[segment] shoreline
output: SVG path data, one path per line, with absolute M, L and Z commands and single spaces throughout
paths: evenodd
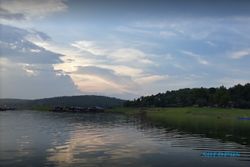
M 189 132 L 189 133 L 206 135 L 207 137 L 218 138 L 226 141 L 227 140 L 235 141 L 239 143 L 245 143 L 250 144 L 250 122 L 246 119 L 238 119 L 241 118 L 250 118 L 250 109 L 236 109 L 214 108 L 209 108 L 205 107 L 201 108 L 191 107 L 165 108 L 125 108 L 117 108 L 111 109 L 107 112 L 120 113 L 130 116 L 142 116 L 156 126 L 163 127 L 175 128 L 185 132 Z

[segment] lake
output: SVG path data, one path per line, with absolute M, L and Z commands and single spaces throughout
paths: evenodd
M 0 112 L 0 166 L 6 167 L 11 166 L 32 166 L 36 167 L 43 166 L 82 166 L 87 167 L 91 166 L 110 167 L 124 166 L 135 167 L 143 166 L 148 167 L 164 167 L 168 166 L 177 167 L 184 167 L 188 166 L 197 167 L 215 166 L 228 167 L 250 166 L 250 146 L 228 141 L 227 142 L 217 139 L 208 138 L 200 134 L 191 134 L 180 131 L 176 129 L 157 127 L 142 119 L 134 117 L 128 117 L 120 114 L 104 113 L 93 114 L 75 113 L 60 113 L 40 111 L 24 111 L 10 111 Z M 207 151 L 220 151 L 239 152 L 241 156 L 235 157 L 204 157 L 200 155 Z

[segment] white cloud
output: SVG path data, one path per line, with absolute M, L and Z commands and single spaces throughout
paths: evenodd
M 178 69 L 186 71 L 187 70 L 184 65 L 182 65 L 178 63 L 172 63 L 173 66 Z
M 249 29 L 246 28 L 249 27 L 249 16 L 243 16 L 239 17 L 230 17 L 224 18 L 216 17 L 218 18 L 210 17 L 175 17 L 173 20 L 171 17 L 163 19 L 155 19 L 150 20 L 148 19 L 133 23 L 129 26 L 132 26 L 143 31 L 145 29 L 154 29 L 154 31 L 166 31 L 170 35 L 176 34 L 176 37 L 184 38 L 190 40 L 195 40 L 216 41 L 214 40 L 220 41 L 224 41 L 229 38 L 234 38 L 235 34 L 244 36 L 249 38 Z M 230 33 L 231 35 L 225 37 L 226 33 Z M 234 41 L 225 41 L 227 42 L 234 43 Z M 240 41 L 236 40 L 237 44 Z
M 89 52 L 94 55 L 100 56 L 105 56 L 111 62 L 120 63 L 118 64 L 130 63 L 134 63 L 136 60 L 138 65 L 145 64 L 153 64 L 155 63 L 151 61 L 145 53 L 140 50 L 132 48 L 112 48 L 112 46 L 108 49 L 103 46 L 97 44 L 96 42 L 92 41 L 80 40 L 82 41 L 77 41 L 71 44 L 71 46 L 72 46 L 79 49 L 81 51 Z
M 65 71 L 71 77 L 75 84 L 81 92 L 84 92 L 90 94 L 95 94 L 98 92 L 102 94 L 109 95 L 117 95 L 123 98 L 129 98 L 138 97 L 140 90 L 138 89 L 139 85 L 149 85 L 167 78 L 167 76 L 156 75 L 145 72 L 148 67 L 154 65 L 154 62 L 148 59 L 146 54 L 139 50 L 131 48 L 111 49 L 102 53 L 98 53 L 102 55 L 107 54 L 104 56 L 98 56 L 96 57 L 94 53 L 97 53 L 89 48 L 99 48 L 99 52 L 103 48 L 98 46 L 94 41 L 84 43 L 84 47 L 87 48 L 85 51 L 91 51 L 92 56 L 86 56 L 86 52 L 77 52 L 74 50 L 72 50 L 71 54 L 60 53 L 66 55 L 60 59 L 64 62 L 63 63 L 54 65 L 55 69 Z M 81 73 L 76 72 L 77 67 L 82 67 Z M 58 48 L 57 51 L 61 51 L 65 49 Z M 67 61 L 67 59 L 71 59 L 71 61 Z
M 126 26 L 119 26 L 116 30 L 120 32 L 131 33 L 138 33 L 136 34 L 140 33 L 138 34 L 150 35 L 154 35 L 154 33 L 152 31 L 143 29 L 141 28 Z
M 207 65 L 210 63 L 208 61 L 203 58 L 199 55 L 189 51 L 181 51 L 181 53 L 182 53 L 189 56 L 193 58 L 199 63 L 203 65 Z
M 247 56 L 250 56 L 250 49 L 244 49 L 246 50 L 242 50 L 231 53 L 230 58 L 235 59 L 240 59 Z
M 32 18 L 38 17 L 40 18 L 55 12 L 59 12 L 63 11 L 67 9 L 67 7 L 63 0 L 1 0 L 1 5 L 2 11 L 10 15 L 19 16 L 23 16 L 24 19 L 28 19 L 28 20 Z
M 83 40 L 81 41 L 77 41 L 71 44 L 72 46 L 77 48 L 82 51 L 86 51 L 96 55 L 103 55 L 107 53 L 107 50 L 102 48 L 98 47 L 94 41 L 89 41 Z
M 32 42 L 27 40 L 26 37 L 29 34 L 35 34 L 35 32 L 31 32 L 27 30 L 22 29 L 10 26 L 2 25 L 0 25 L 1 29 L 0 44 L 1 56 L 2 56 L 6 57 L 14 62 L 33 64 L 54 64 L 59 63 L 61 62 L 59 57 L 63 55 L 54 53 L 36 45 L 36 44 Z
M 206 41 L 207 44 L 214 47 L 215 46 L 217 45 L 213 42 L 211 41 Z
M 131 26 L 121 26 L 116 29 L 118 31 L 124 33 L 128 33 L 138 35 L 138 34 L 142 34 L 149 37 L 167 38 L 178 36 L 177 35 L 173 30 L 172 30 L 168 27 L 169 28 L 162 29 L 159 31 L 155 31 L 155 29 L 146 29 L 149 27 L 145 26 L 147 27 L 141 26 L 143 27 L 138 27 L 135 25 Z M 152 28 L 151 26 L 150 28 Z M 154 26 L 153 28 L 155 28 Z
M 108 65 L 100 64 L 99 67 L 110 69 L 114 71 L 116 71 L 114 72 L 120 75 L 131 76 L 133 78 L 142 76 L 144 74 L 143 69 L 132 67 L 127 66 L 129 65 Z
M 177 36 L 177 34 L 171 31 L 160 31 L 160 36 L 165 38 L 170 37 Z
M 30 52 L 38 53 L 42 51 L 39 49 L 30 49 Z
M 148 59 L 145 53 L 137 49 L 129 48 L 122 48 L 117 50 L 116 50 L 111 53 L 110 56 L 115 60 L 113 61 L 120 63 L 118 62 L 129 63 L 127 62 L 138 64 L 155 64 L 150 60 Z
M 123 98 L 129 98 L 138 97 L 138 85 L 149 85 L 153 83 L 162 79 L 162 76 L 154 75 L 144 71 L 150 66 L 155 65 L 152 61 L 148 59 L 148 55 L 141 51 L 137 49 L 131 48 L 123 48 L 117 49 L 111 47 L 107 49 L 103 49 L 103 46 L 99 46 L 96 42 L 92 41 L 87 41 L 83 40 L 75 42 L 70 45 L 73 47 L 62 47 L 55 44 L 51 41 L 36 40 L 31 38 L 33 42 L 40 46 L 42 46 L 48 50 L 62 54 L 65 56 L 60 57 L 63 63 L 53 64 L 55 70 L 60 70 L 70 76 L 74 83 L 78 88 L 82 92 L 90 94 L 98 94 L 113 95 L 117 95 Z M 77 70 L 80 66 L 81 71 Z M 78 50 L 74 49 L 78 47 Z M 169 58 L 171 56 L 166 56 Z
M 0 57 L 0 79 L 1 77 L 0 86 L 0 98 L 41 98 L 58 96 L 69 95 L 79 94 L 79 92 L 76 88 L 70 77 L 66 75 L 59 75 L 61 76 L 56 75 L 57 72 L 49 65 L 27 64 L 14 62 L 9 60 L 5 58 Z
M 76 71 L 78 66 L 88 66 L 97 65 L 100 67 L 108 68 L 112 69 L 116 68 L 116 65 L 106 64 L 100 63 L 107 57 L 103 56 L 101 57 L 95 55 L 96 51 L 92 48 L 97 48 L 97 45 L 92 41 L 78 41 L 71 44 L 70 45 L 74 47 L 67 46 L 69 47 L 60 46 L 52 41 L 47 41 L 39 40 L 35 38 L 31 38 L 29 39 L 37 45 L 45 48 L 48 50 L 59 53 L 64 55 L 65 56 L 59 58 L 64 62 L 59 64 L 55 64 L 55 68 L 58 69 L 62 69 L 67 72 L 71 72 Z M 102 48 L 99 49 L 98 53 L 103 54 L 105 53 L 101 52 Z M 124 69 L 126 66 L 121 67 Z M 78 50 L 74 49 L 76 48 L 80 49 Z
M 42 98 L 52 96 L 72 95 L 78 92 L 74 84 L 69 76 L 62 72 L 60 73 L 63 75 L 58 75 L 59 71 L 54 69 L 53 65 L 58 63 L 62 63 L 61 59 L 62 55 L 56 53 L 45 49 L 26 39 L 26 35 L 33 33 L 26 30 L 9 26 L 1 25 L 1 31 L 3 35 L 1 33 L 0 39 L 1 45 L 0 46 L 1 53 L 0 57 L 1 69 L 0 75 L 1 81 L 0 87 L 1 97 L 8 98 Z
M 151 84 L 158 81 L 164 80 L 169 78 L 169 76 L 167 75 L 151 75 L 147 76 L 141 77 L 137 79 L 136 78 L 136 82 L 137 82 L 141 85 L 147 84 Z
M 173 19 L 175 20 L 170 19 L 160 20 L 143 21 L 135 23 L 134 26 L 141 29 L 149 28 L 154 29 L 160 31 L 160 35 L 167 37 L 181 37 L 188 38 L 194 40 L 198 40 L 205 39 L 210 36 L 209 35 L 215 31 L 215 26 L 218 24 L 212 24 L 218 22 L 217 20 L 205 19 L 199 19 L 185 18 L 182 17 L 178 18 Z M 206 24 L 211 21 L 211 24 Z
M 100 92 L 107 92 L 114 93 L 118 91 L 121 92 L 130 93 L 131 90 L 135 85 L 134 81 L 129 76 L 123 75 L 118 74 L 114 71 L 110 69 L 98 67 L 99 66 L 80 66 L 77 71 L 73 72 L 72 75 L 75 80 L 77 80 L 76 84 L 78 85 L 79 89 L 85 92 L 87 91 L 92 92 L 94 92 L 98 90 Z
M 23 70 L 25 71 L 28 76 L 37 76 L 38 75 L 38 71 L 34 69 L 36 67 L 34 65 L 26 64 L 20 64 L 23 66 Z

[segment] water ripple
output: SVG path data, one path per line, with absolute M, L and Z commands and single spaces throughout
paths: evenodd
M 136 118 L 129 118 L 124 116 L 113 114 L 81 114 L 40 112 L 28 111 L 17 112 L 1 114 L 1 124 L 0 129 L 1 133 L 0 140 L 0 166 L 29 166 L 29 164 L 36 164 L 33 166 L 133 166 L 166 166 L 166 164 L 172 164 L 172 166 L 184 166 L 188 164 L 195 166 L 248 166 L 250 159 L 250 146 L 239 144 L 232 142 L 224 142 L 219 139 L 213 139 L 197 134 L 188 134 L 175 129 L 155 127 L 148 123 Z M 240 152 L 241 157 L 225 158 L 206 158 L 199 156 L 206 151 L 235 151 Z M 179 160 L 181 156 L 182 161 Z

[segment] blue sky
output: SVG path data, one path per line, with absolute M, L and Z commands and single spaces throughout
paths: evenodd
M 209 1 L 205 0 L 201 1 L 195 0 L 184 1 L 180 0 L 172 1 L 166 0 L 144 1 L 140 0 L 134 1 L 109 0 L 105 1 L 75 0 L 0 0 L 1 6 L 0 10 L 1 30 L 0 41 L 1 45 L 0 52 L 0 98 L 38 98 L 67 95 L 92 94 L 112 96 L 127 99 L 131 99 L 144 95 L 148 95 L 186 87 L 217 87 L 222 85 L 229 87 L 239 83 L 244 84 L 250 81 L 250 2 L 246 0 L 235 1 L 231 0 Z

